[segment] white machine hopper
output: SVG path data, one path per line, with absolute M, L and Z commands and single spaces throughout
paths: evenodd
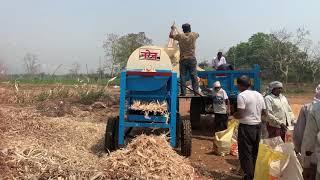
M 127 63 L 126 69 L 129 70 L 149 70 L 147 71 L 156 70 L 172 70 L 173 65 L 172 67 L 171 61 L 169 57 L 165 51 L 164 48 L 156 46 L 142 46 L 134 51 L 130 56 Z

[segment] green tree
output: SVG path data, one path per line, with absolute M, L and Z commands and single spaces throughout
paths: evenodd
M 316 80 L 319 79 L 320 79 L 320 42 L 318 42 L 318 43 L 311 52 L 309 64 L 309 67 L 308 65 L 310 72 L 311 70 L 312 81 L 313 83 L 317 83 Z
M 212 69 L 209 65 L 207 61 L 204 60 L 204 61 L 199 62 L 198 65 L 199 67 L 205 70 L 212 70 Z
M 130 55 L 131 55 L 133 51 L 142 46 L 146 45 L 150 45 L 153 41 L 147 37 L 144 32 L 140 32 L 138 33 L 131 33 L 124 35 L 120 37 L 118 35 L 112 34 L 108 34 L 107 38 L 103 45 L 104 48 L 106 53 L 107 61 L 111 66 L 112 72 L 115 71 L 115 68 L 120 69 L 124 68 Z
M 234 67 L 238 69 L 251 68 L 253 64 L 259 64 L 262 70 L 264 78 L 268 78 L 273 75 L 272 71 L 269 71 L 274 68 L 272 63 L 270 59 L 271 38 L 270 34 L 261 33 L 257 33 L 253 35 L 248 39 L 248 42 L 242 42 L 239 44 L 230 48 L 227 53 L 227 59 L 232 63 Z
M 275 77 L 280 77 L 287 84 L 289 76 L 293 76 L 296 81 L 299 82 L 304 78 L 308 71 L 310 65 L 309 56 L 309 51 L 311 42 L 308 38 L 309 32 L 303 28 L 299 28 L 295 33 L 288 32 L 284 29 L 267 34 L 263 33 L 256 33 L 249 38 L 247 42 L 242 42 L 239 44 L 230 48 L 227 53 L 227 58 L 237 69 L 250 67 L 254 64 L 259 64 L 262 70 L 262 78 L 270 80 L 275 80 Z
M 284 29 L 277 31 L 273 32 L 271 37 L 271 59 L 277 66 L 283 77 L 285 84 L 287 84 L 290 71 L 293 72 L 297 75 L 299 83 L 301 77 L 299 73 L 295 67 L 295 64 L 301 64 L 305 65 L 305 62 L 308 58 L 308 51 L 310 42 L 307 38 L 310 32 L 302 28 L 298 28 L 295 34 L 288 32 Z
M 117 55 L 118 47 L 119 36 L 115 34 L 108 34 L 106 39 L 103 44 L 103 48 L 105 49 L 106 57 L 105 68 L 109 70 L 110 72 L 111 77 L 113 77 L 115 73 L 116 72 L 118 71 L 118 67 L 119 67 L 117 59 Z

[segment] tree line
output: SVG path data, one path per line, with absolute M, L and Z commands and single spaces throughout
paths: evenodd
M 285 29 L 281 29 L 270 33 L 265 33 L 259 32 L 252 35 L 246 42 L 242 42 L 229 48 L 226 53 L 226 57 L 229 63 L 233 65 L 237 69 L 242 69 L 251 68 L 254 63 L 260 65 L 262 71 L 261 76 L 263 80 L 280 80 L 287 84 L 289 82 L 300 83 L 304 82 L 309 83 L 315 83 L 320 77 L 320 43 L 314 43 L 310 38 L 310 32 L 304 28 L 299 28 L 294 32 L 289 32 Z M 106 62 L 112 75 L 118 73 L 120 69 L 124 67 L 130 54 L 137 48 L 143 45 L 148 45 L 152 43 L 152 40 L 146 37 L 144 33 L 140 33 L 136 34 L 128 34 L 120 37 L 114 34 L 108 34 L 103 46 L 106 53 Z M 208 69 L 208 61 L 198 62 L 203 68 Z
M 229 48 L 225 55 L 228 62 L 233 65 L 236 69 L 242 69 L 251 68 L 254 63 L 260 65 L 262 71 L 261 75 L 264 80 L 280 80 L 286 83 L 291 82 L 311 82 L 315 83 L 320 77 L 320 43 L 315 43 L 311 41 L 309 31 L 303 28 L 299 28 L 294 32 L 289 32 L 283 29 L 269 33 L 265 33 L 259 32 L 254 34 L 246 41 L 235 45 Z M 104 78 L 117 76 L 120 70 L 124 68 L 129 57 L 134 50 L 144 45 L 152 45 L 152 40 L 143 32 L 131 33 L 123 35 L 113 34 L 108 34 L 103 42 L 102 46 L 105 52 L 105 58 L 99 62 L 99 66 L 94 73 L 90 73 L 90 76 L 101 79 Z M 23 64 L 26 74 L 33 75 L 42 74 L 40 68 L 40 61 L 37 55 L 28 52 L 23 59 Z M 75 61 L 71 66 L 68 74 L 74 77 L 81 75 L 80 69 L 81 65 Z M 207 69 L 208 65 L 207 61 L 199 62 L 199 66 Z M 0 69 L 2 74 L 8 72 L 1 62 Z M 52 74 L 53 76 L 62 65 L 61 63 Z M 87 67 L 87 75 L 89 74 Z
M 268 34 L 264 33 L 257 33 L 252 35 L 246 42 L 242 42 L 232 47 L 227 51 L 226 56 L 228 62 L 238 69 L 247 68 L 255 64 L 260 65 L 262 72 L 261 74 L 263 79 L 270 80 L 281 80 L 286 83 L 291 82 L 297 83 L 308 82 L 316 83 L 317 79 L 319 82 L 320 74 L 320 44 L 318 43 L 314 44 L 309 38 L 310 32 L 303 28 L 299 28 L 293 33 L 283 29 L 272 32 Z

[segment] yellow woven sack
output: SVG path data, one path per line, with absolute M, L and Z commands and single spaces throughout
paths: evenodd
M 232 138 L 234 130 L 237 126 L 238 125 L 238 121 L 236 120 L 230 120 L 228 123 L 228 129 L 221 131 L 215 133 L 213 144 L 214 148 L 214 150 L 218 155 L 222 155 L 222 156 L 226 155 L 230 153 L 231 143 Z
M 265 144 L 261 143 L 259 145 L 258 155 L 256 163 L 255 170 L 254 179 L 257 180 L 274 180 L 278 179 L 270 172 L 270 164 L 273 163 L 273 164 L 277 162 L 278 161 L 287 161 L 288 157 L 289 156 L 284 153 L 280 152 L 273 149 L 269 146 Z M 283 163 L 279 163 L 279 169 L 284 167 L 280 167 L 280 164 L 282 165 Z

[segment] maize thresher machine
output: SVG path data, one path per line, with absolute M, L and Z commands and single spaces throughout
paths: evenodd
M 149 128 L 166 129 L 169 133 L 170 145 L 174 148 L 181 149 L 181 154 L 185 156 L 191 156 L 191 125 L 190 120 L 181 120 L 179 113 L 179 103 L 177 95 L 179 91 L 177 79 L 177 73 L 173 71 L 172 63 L 164 48 L 153 46 L 143 46 L 134 51 L 129 58 L 127 64 L 126 69 L 121 72 L 120 79 L 120 101 L 119 116 L 108 120 L 105 137 L 105 148 L 111 151 L 124 146 L 126 143 L 127 135 L 127 131 L 133 128 Z M 152 112 L 143 112 L 132 108 L 136 102 L 148 104 L 152 102 L 158 104 L 160 102 L 164 102 L 166 113 Z

